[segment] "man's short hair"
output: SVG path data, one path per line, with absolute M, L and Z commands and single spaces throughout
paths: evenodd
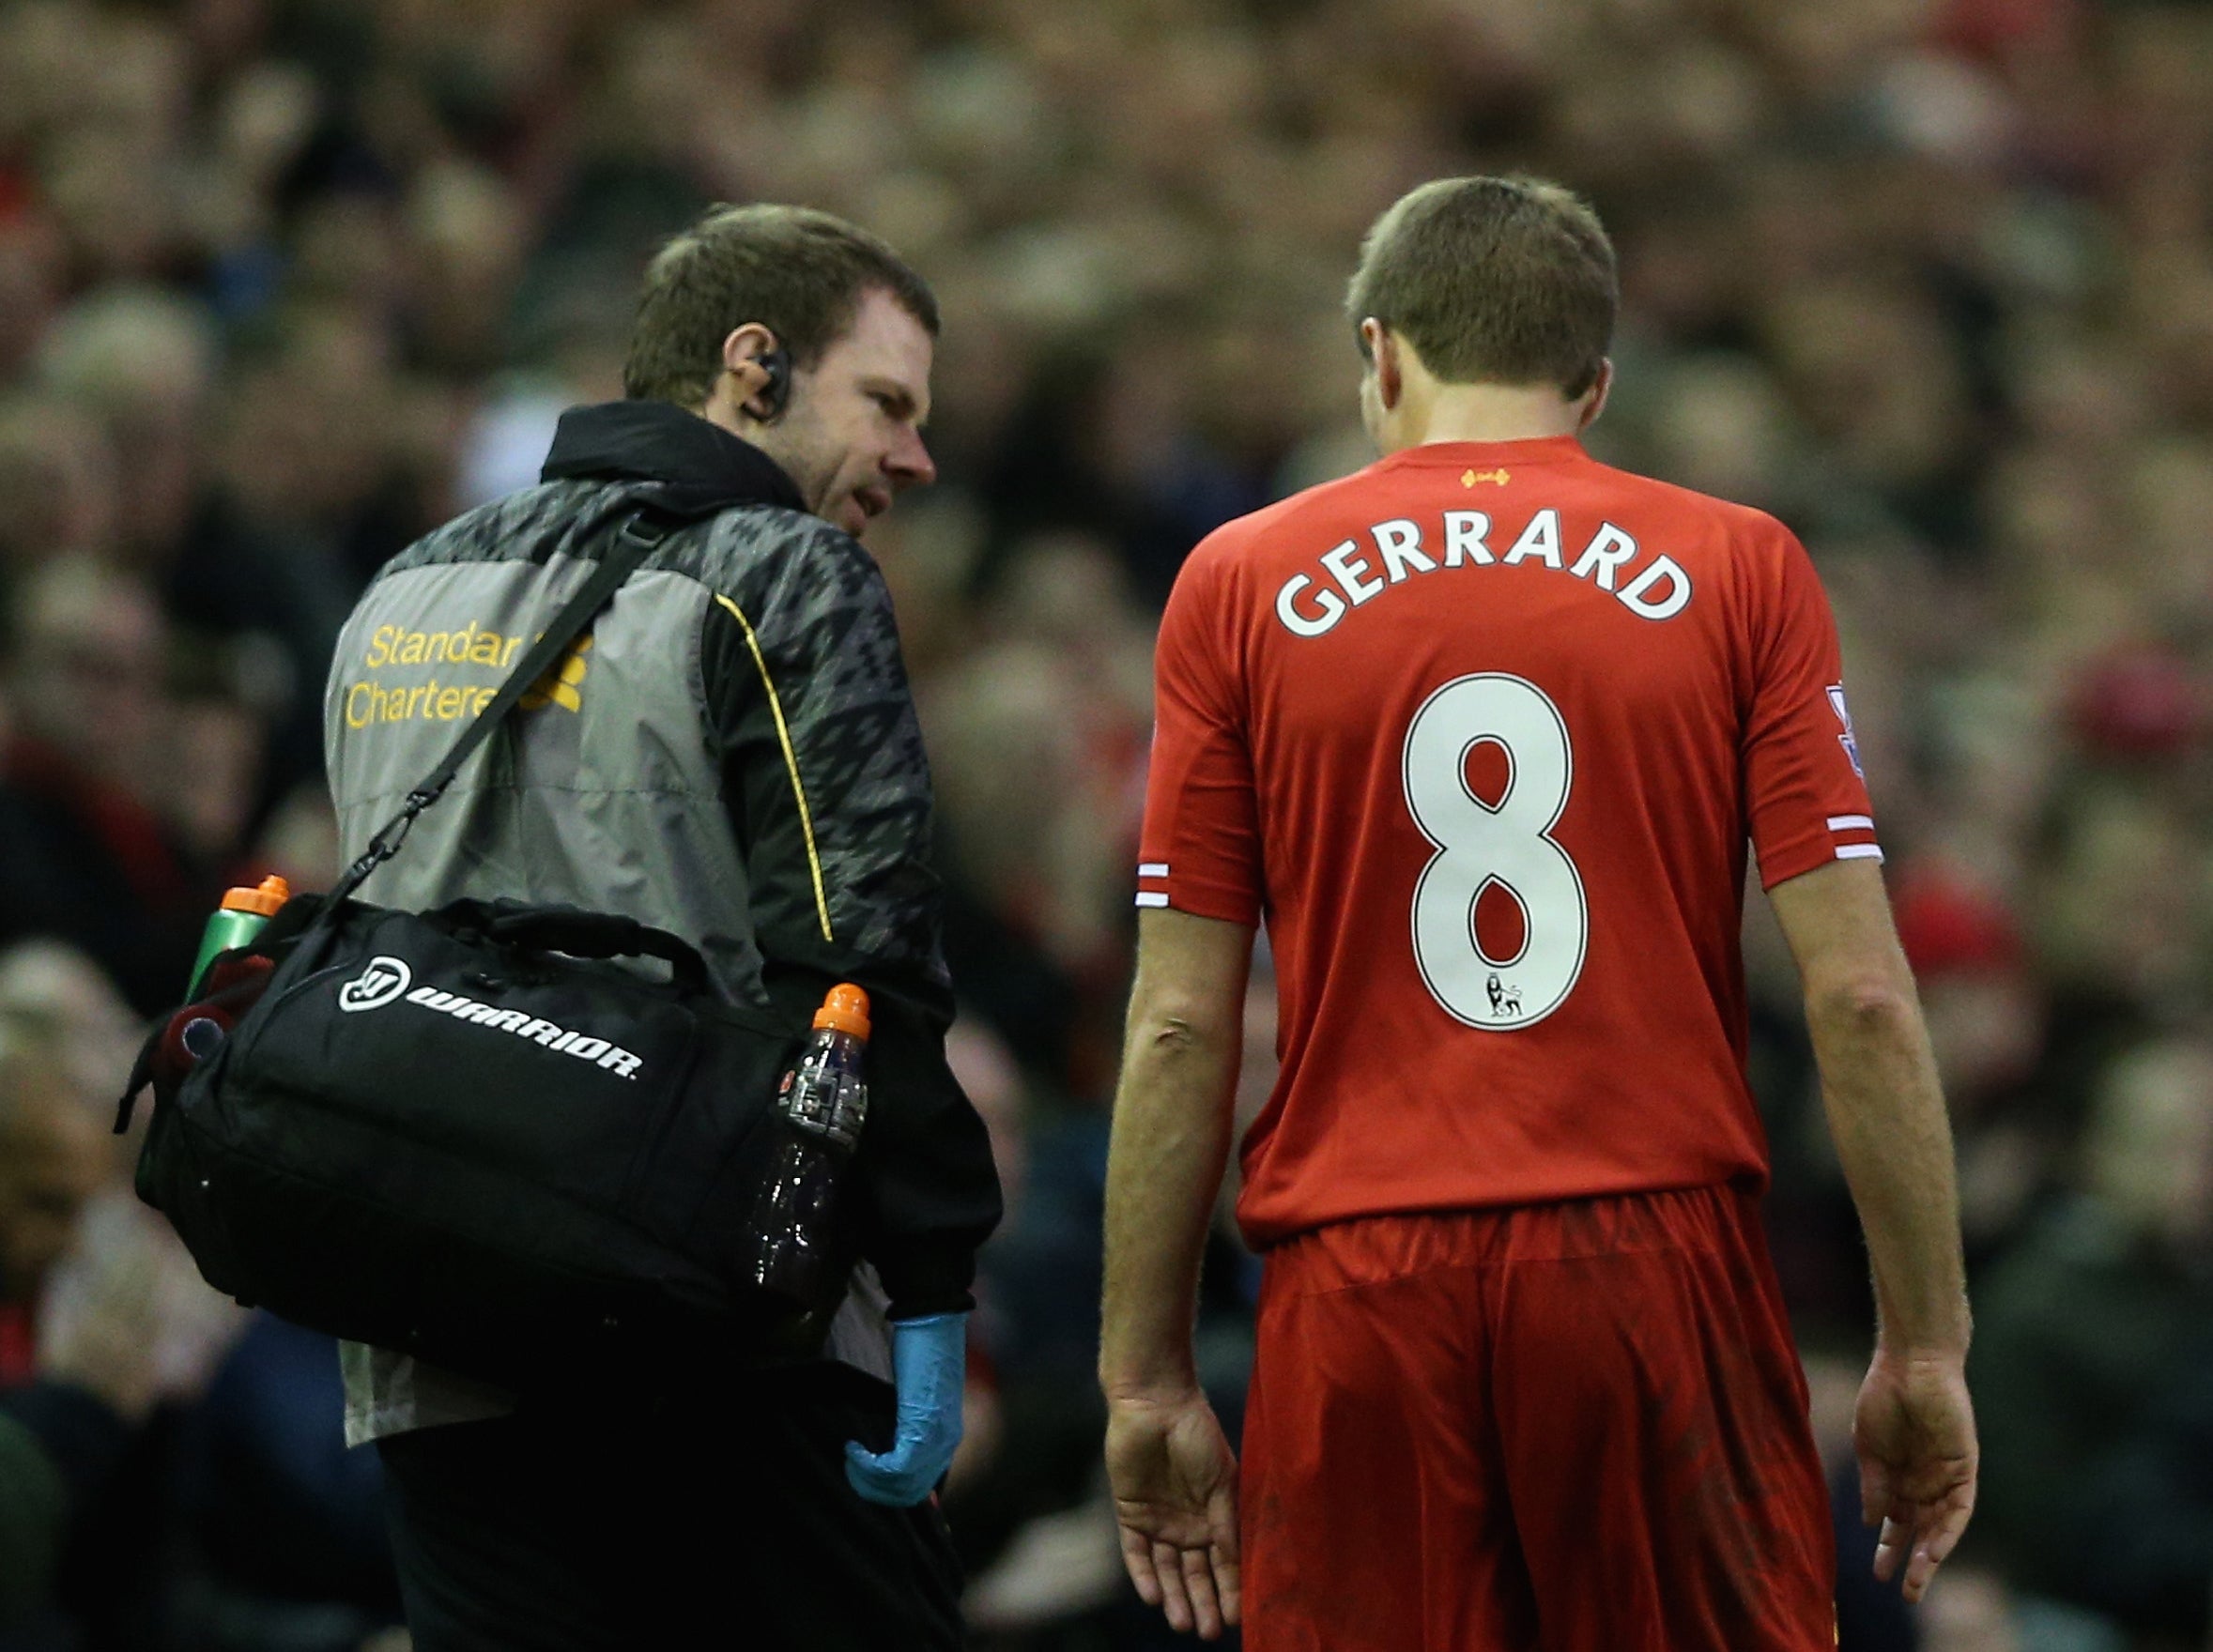
M 706 403 L 723 365 L 722 343 L 735 328 L 755 322 L 770 329 L 797 368 L 812 367 L 827 347 L 849 329 L 862 298 L 872 289 L 885 289 L 934 338 L 940 329 L 938 305 L 927 283 L 882 239 L 830 214 L 805 207 L 762 204 L 741 206 L 719 206 L 660 249 L 646 271 L 624 367 L 624 393 L 628 398 L 665 400 L 696 409 Z
M 1387 210 L 1369 231 L 1346 298 L 1354 329 L 1370 316 L 1409 343 L 1430 372 L 1444 382 L 1559 387 L 1570 400 L 1591 389 L 1610 344 L 1619 300 L 1615 252 L 1592 207 L 1567 189 L 1544 179 L 1523 176 L 1472 176 L 1437 180 L 1413 190 Z

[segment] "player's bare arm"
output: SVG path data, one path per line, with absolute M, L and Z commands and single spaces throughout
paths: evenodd
M 1239 1619 L 1236 1462 L 1230 1447 L 1198 1384 L 1191 1348 L 1200 1264 L 1208 1222 L 1229 1154 L 1245 989 L 1253 933 L 1249 926 L 1167 910 L 1141 913 L 1136 971 L 1114 1112 L 1107 1186 L 1100 1380 L 1109 1403 L 1107 1455 L 1126 1566 L 1143 1599 L 1162 1608 L 1172 1627 L 1212 1640 Z
M 1830 1128 L 1858 1211 L 1872 1260 L 1879 1323 L 1877 1349 L 1854 1417 L 1864 1519 L 1883 1523 L 1874 1569 L 1886 1582 L 1904 1565 L 1902 1593 L 1917 1600 L 1967 1526 L 1975 1501 L 1978 1449 L 1963 1370 L 1970 1332 L 1950 1130 L 1912 977 L 1897 938 L 1880 873 L 1869 860 L 1840 861 L 1774 887 L 1770 899 L 1798 964 Z

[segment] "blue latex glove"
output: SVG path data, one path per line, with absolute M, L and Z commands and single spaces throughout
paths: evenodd
M 962 1409 L 966 1359 L 965 1327 L 969 1315 L 961 1311 L 892 1323 L 892 1351 L 897 1398 L 897 1425 L 892 1449 L 883 1454 L 869 1453 L 858 1440 L 846 1443 L 847 1476 L 856 1492 L 868 1502 L 906 1508 L 925 1500 L 948 1468 L 962 1435 Z

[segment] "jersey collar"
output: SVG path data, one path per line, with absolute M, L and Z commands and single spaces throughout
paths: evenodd
M 1495 467 L 1506 465 L 1553 464 L 1581 460 L 1588 456 L 1579 438 L 1572 435 L 1500 441 L 1450 441 L 1422 444 L 1397 451 L 1377 462 L 1380 467 Z

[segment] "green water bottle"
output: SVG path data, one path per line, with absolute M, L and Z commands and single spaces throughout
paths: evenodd
M 246 945 L 284 904 L 292 895 L 286 879 L 271 874 L 257 886 L 231 888 L 207 924 L 191 978 L 188 1001 L 198 997 L 205 987 L 208 968 L 217 954 Z

